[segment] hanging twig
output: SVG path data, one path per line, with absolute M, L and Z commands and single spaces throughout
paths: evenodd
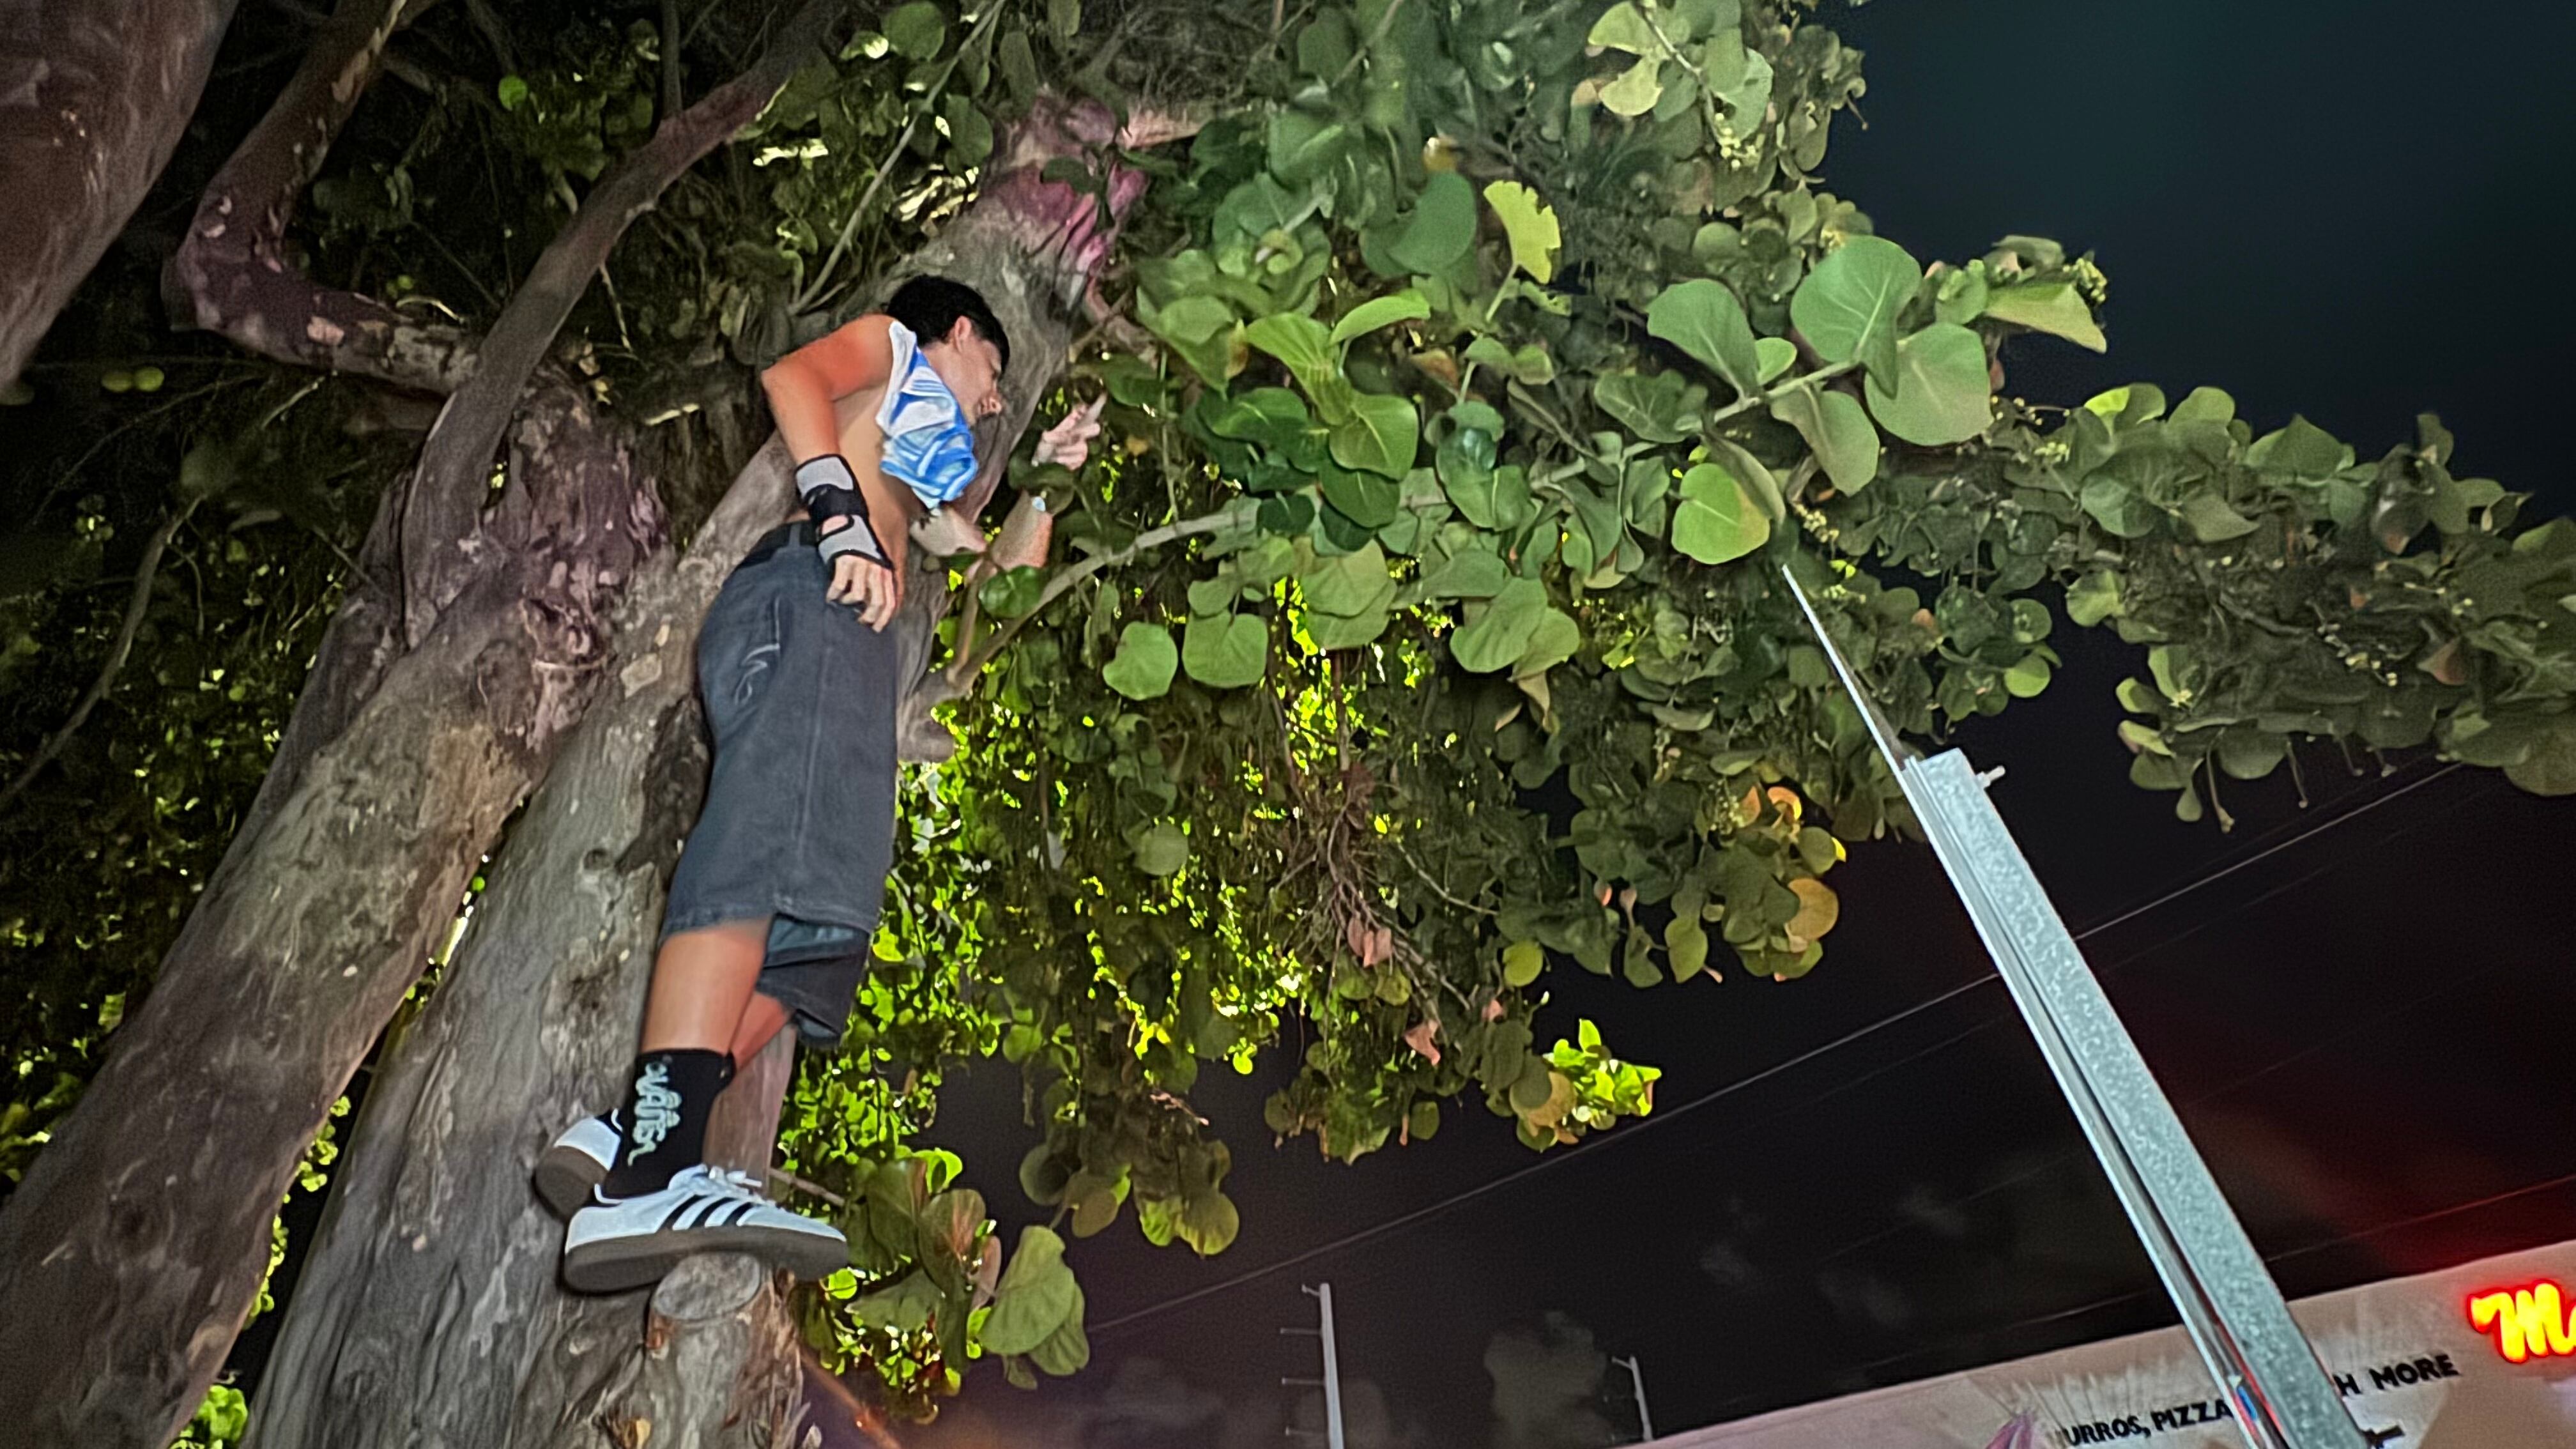
M 122 623 L 108 656 L 99 673 L 61 728 L 47 739 L 0 796 L 0 808 L 12 802 L 61 751 L 111 687 L 127 658 L 148 606 L 151 590 L 164 552 L 175 533 L 191 516 L 197 504 L 191 500 L 163 523 L 147 541 Z

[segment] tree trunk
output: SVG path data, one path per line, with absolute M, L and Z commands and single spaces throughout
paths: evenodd
M 233 0 L 0 0 L 0 198 L 0 256 L 9 259 L 0 270 L 0 387 L 15 379 L 63 305 L 109 246 L 166 164 L 196 105 L 234 6 Z
M 200 898 L 145 1002 L 121 1028 L 108 1061 L 0 1215 L 0 1420 L 37 1445 L 165 1446 L 218 1369 L 266 1270 L 269 1228 L 299 1156 L 452 918 L 480 855 L 544 768 L 597 676 L 609 579 L 623 579 L 657 540 L 658 516 L 637 490 L 626 451 L 570 420 L 580 400 L 560 395 L 521 440 L 521 477 L 496 567 L 457 599 L 420 647 L 398 660 L 338 738 L 316 751 L 262 830 L 236 840 L 221 888 Z
M 642 1443 L 636 1420 L 651 1421 L 650 1441 L 769 1447 L 792 1433 L 793 1335 L 760 1328 L 786 1319 L 774 1284 L 741 1306 L 710 1310 L 704 1283 L 648 1314 L 645 1294 L 576 1298 L 556 1286 L 561 1231 L 526 1185 L 535 1156 L 562 1126 L 613 1101 L 632 1056 L 665 883 L 701 798 L 706 762 L 693 695 L 695 634 L 726 571 L 791 501 L 784 454 L 774 442 L 753 460 L 681 560 L 648 565 L 622 610 L 611 678 L 514 830 L 482 904 L 435 997 L 372 1085 L 253 1412 L 254 1449 L 585 1448 Z M 1004 437 L 1016 437 L 1053 381 L 1071 339 L 1067 320 L 1106 242 L 1086 221 L 1090 199 L 1035 175 L 1048 156 L 1073 152 L 1089 113 L 1049 113 L 1035 142 L 1022 133 L 1016 174 L 1004 174 L 901 273 L 935 272 L 973 284 L 991 300 L 1014 340 Z M 945 689 L 929 669 L 945 571 L 918 570 L 902 618 L 907 758 L 943 755 L 947 737 L 922 711 Z M 750 1114 L 749 1140 L 718 1148 L 741 1165 L 766 1164 L 780 1080 Z M 1122 209 L 1141 188 L 1121 175 L 1112 195 Z M 989 496 L 1000 458 L 974 497 Z
M 215 180 L 167 277 L 197 318 L 255 349 L 435 390 L 473 381 L 441 414 L 452 437 L 508 438 L 505 491 L 487 513 L 481 461 L 455 457 L 384 502 L 368 553 L 399 555 L 400 590 L 364 575 L 330 634 L 271 781 L 88 1091 L 0 1214 L 0 1418 L 36 1444 L 166 1446 L 218 1368 L 265 1273 L 270 1223 L 298 1157 L 454 916 L 469 876 L 586 708 L 608 652 L 610 607 L 663 540 L 660 506 L 579 385 L 551 373 L 529 379 L 579 289 L 636 214 L 674 178 L 752 118 L 813 50 L 837 5 L 807 0 L 746 77 L 671 120 L 600 182 L 601 210 L 577 216 L 538 263 L 549 284 L 512 297 L 478 363 L 464 338 L 409 329 L 370 300 L 315 287 L 286 263 L 281 241 L 293 200 L 363 91 L 406 0 L 344 0 L 271 112 Z

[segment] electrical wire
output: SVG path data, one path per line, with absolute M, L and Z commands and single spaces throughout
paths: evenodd
M 1090 1326 L 1088 1332 L 1095 1338 L 1405 1229 L 1604 1147 L 1633 1139 L 1656 1127 L 1836 1051 L 2001 978 L 1990 969 L 1976 977 L 1785 1060 L 1649 1116 L 1621 1132 L 1598 1137 L 1583 1146 L 1544 1158 L 1436 1201 L 1289 1256 Z M 2079 942 L 2161 907 L 2390 803 L 2461 768 L 2455 761 L 2427 775 L 2196 878 L 2075 934 Z M 1997 1017 L 1828 1091 L 1827 1096 L 1838 1094 L 1989 1028 Z M 2197 930 L 2249 907 L 2249 902 L 2192 929 Z M 2162 949 L 2169 941 L 2123 960 Z
M 2576 1184 L 2576 1171 L 2473 1199 L 2264 1256 L 2267 1268 L 2297 1258 L 2516 1199 Z M 1980 1332 L 1980 1339 L 1990 1339 L 2040 1325 L 2080 1317 L 2096 1311 L 2162 1293 L 2160 1284 L 2104 1296 L 2081 1304 L 2040 1314 Z M 1879 1369 L 1916 1359 L 1937 1351 L 1932 1348 L 1919 1348 L 1852 1366 L 1846 1372 L 1867 1375 Z

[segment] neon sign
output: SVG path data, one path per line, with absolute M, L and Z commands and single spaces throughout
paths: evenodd
M 2472 1327 L 2482 1334 L 2492 1333 L 2502 1357 L 2514 1364 L 2545 1356 L 2576 1356 L 2576 1315 L 2571 1315 L 2559 1284 L 2544 1279 L 2526 1287 L 2472 1295 L 2467 1302 Z

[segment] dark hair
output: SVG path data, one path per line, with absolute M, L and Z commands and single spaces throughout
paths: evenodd
M 918 276 L 904 282 L 884 304 L 882 311 L 912 331 L 925 345 L 945 337 L 961 317 L 971 321 L 978 335 L 995 347 L 1003 370 L 1007 371 L 1011 351 L 1005 330 L 979 292 L 963 284 L 937 276 Z

